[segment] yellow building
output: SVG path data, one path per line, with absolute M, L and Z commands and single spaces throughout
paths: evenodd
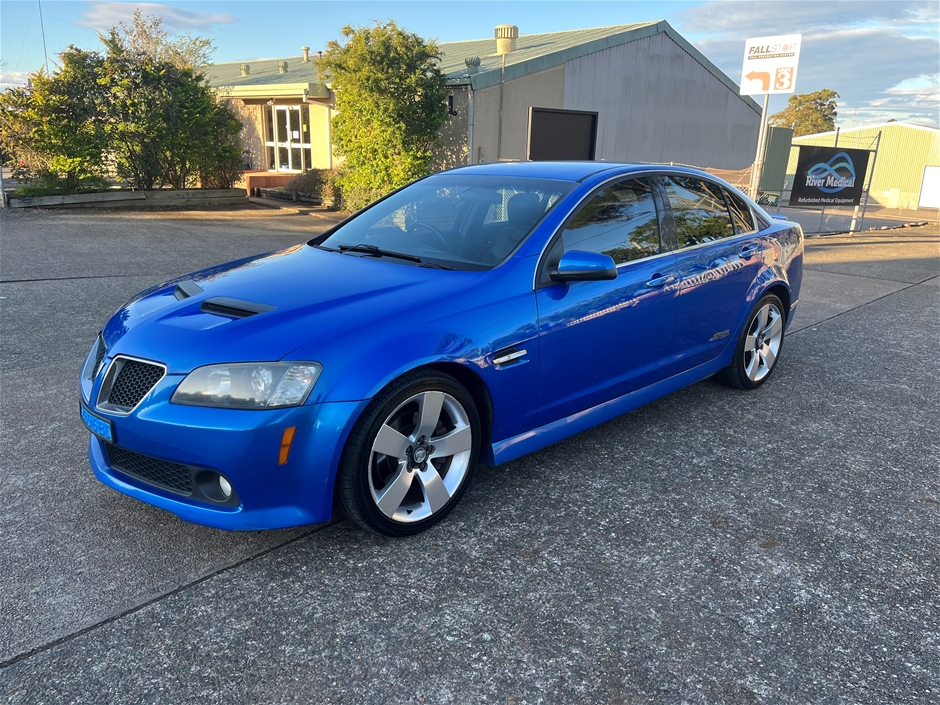
M 887 208 L 915 209 L 919 208 L 940 208 L 940 129 L 902 122 L 890 122 L 878 125 L 840 130 L 838 147 L 874 150 L 878 146 L 877 160 L 870 159 L 866 180 L 871 177 L 870 203 L 876 203 Z M 791 185 L 795 171 L 799 145 L 835 146 L 835 131 L 794 138 L 787 171 L 787 185 Z M 878 145 L 879 132 L 882 136 Z

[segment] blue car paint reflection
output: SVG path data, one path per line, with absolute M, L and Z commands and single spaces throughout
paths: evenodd
M 85 404 L 114 428 L 115 442 L 123 448 L 170 464 L 226 476 L 237 491 L 238 506 L 223 506 L 204 496 L 186 496 L 115 469 L 108 461 L 107 442 L 92 434 L 88 458 L 97 477 L 109 486 L 193 522 L 226 529 L 263 529 L 326 521 L 331 517 L 335 476 L 346 439 L 366 405 L 384 387 L 409 370 L 432 365 L 471 386 L 487 432 L 480 461 L 490 464 L 505 462 L 555 442 L 727 367 L 748 311 L 766 291 L 778 293 L 792 311 L 800 292 L 803 239 L 798 225 L 773 219 L 751 203 L 763 226 L 759 232 L 730 238 L 692 251 L 673 251 L 619 265 L 615 280 L 539 283 L 543 254 L 558 229 L 586 197 L 611 179 L 669 171 L 697 176 L 698 172 L 676 168 L 571 162 L 485 165 L 449 172 L 489 178 L 551 179 L 567 183 L 565 195 L 503 261 L 487 267 L 447 268 L 416 266 L 411 262 L 329 251 L 305 244 L 213 267 L 166 282 L 136 295 L 102 329 L 106 353 Z M 170 401 L 175 389 L 188 373 L 204 364 L 315 360 L 323 370 L 301 407 L 250 410 L 186 406 Z M 166 365 L 166 374 L 130 413 L 115 415 L 94 406 L 110 363 L 123 355 Z M 238 318 L 207 312 L 205 302 L 220 296 L 274 306 L 269 312 Z M 286 428 L 297 429 L 287 462 L 279 463 L 279 451 Z M 511 349 L 526 351 L 510 365 L 494 364 L 497 353 Z M 181 298 L 178 283 L 194 282 L 202 293 Z

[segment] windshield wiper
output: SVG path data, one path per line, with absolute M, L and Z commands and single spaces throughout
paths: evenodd
M 452 271 L 456 268 L 430 262 L 423 262 L 418 265 L 419 267 L 446 270 Z
M 352 252 L 359 252 L 375 256 L 383 256 L 396 258 L 419 263 L 422 261 L 420 257 L 413 255 L 382 249 L 374 245 L 362 243 L 351 245 L 339 245 L 338 248 L 341 253 Z

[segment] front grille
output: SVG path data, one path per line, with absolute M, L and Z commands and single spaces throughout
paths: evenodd
M 186 466 L 154 458 L 141 454 L 110 444 L 106 444 L 106 450 L 109 464 L 116 470 L 147 483 L 184 496 L 191 496 L 193 492 L 192 470 Z
M 123 363 L 111 387 L 106 403 L 128 409 L 133 409 L 164 375 L 164 367 L 136 360 L 126 359 Z

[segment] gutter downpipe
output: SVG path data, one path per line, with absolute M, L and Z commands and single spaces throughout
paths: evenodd
M 468 95 L 468 105 L 467 109 L 468 113 L 468 125 L 467 144 L 468 150 L 467 165 L 473 165 L 473 138 L 474 116 L 473 87 L 472 82 L 467 85 Z
M 505 76 L 506 54 L 502 54 L 502 62 L 500 88 L 498 119 L 497 151 L 496 156 L 497 163 L 501 157 L 501 146 L 503 115 L 503 99 Z

